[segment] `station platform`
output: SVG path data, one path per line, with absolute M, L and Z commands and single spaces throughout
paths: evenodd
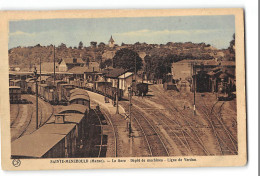
M 112 115 L 116 114 L 116 107 L 112 105 L 112 101 L 113 100 L 109 99 L 109 103 L 105 103 L 105 97 L 103 95 L 89 91 L 87 91 L 90 97 L 90 100 L 93 101 L 99 105 L 103 108 L 107 109 L 108 112 Z M 123 107 L 119 104 L 119 114 L 123 115 L 123 116 L 125 115 L 125 111 Z

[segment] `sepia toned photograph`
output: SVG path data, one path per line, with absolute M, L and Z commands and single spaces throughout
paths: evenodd
M 239 68 L 244 82 L 244 56 L 236 54 L 245 48 L 236 39 L 244 36 L 237 30 L 236 14 L 225 14 L 217 15 L 199 14 L 193 15 L 182 11 L 181 15 L 168 15 L 158 16 L 154 15 L 134 16 L 65 18 L 8 19 L 8 61 L 9 97 L 10 115 L 7 119 L 10 124 L 5 124 L 10 131 L 9 141 L 10 151 L 7 157 L 13 166 L 19 168 L 22 163 L 47 159 L 49 164 L 62 162 L 101 163 L 108 165 L 113 162 L 120 163 L 149 164 L 164 163 L 170 167 L 170 163 L 182 158 L 182 162 L 195 163 L 199 160 L 195 157 L 240 157 L 243 152 L 241 163 L 246 160 L 245 149 L 245 106 L 240 106 L 237 97 L 245 105 L 245 100 L 244 84 L 238 86 L 237 82 L 241 83 L 241 75 L 238 76 L 238 63 L 242 63 Z M 243 10 L 233 10 L 243 17 Z M 242 143 L 238 135 L 242 133 L 243 139 Z M 243 132 L 239 131 L 239 125 L 243 126 Z M 238 117 L 240 108 L 243 116 Z M 241 143 L 243 148 L 239 147 Z

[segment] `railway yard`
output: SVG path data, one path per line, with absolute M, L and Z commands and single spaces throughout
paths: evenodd
M 80 153 L 70 156 L 85 157 L 130 157 L 169 156 L 185 156 L 226 155 L 236 155 L 238 152 L 237 136 L 236 99 L 229 101 L 217 101 L 216 94 L 207 92 L 203 93 L 196 93 L 196 112 L 194 113 L 193 106 L 194 96 L 192 92 L 180 92 L 172 90 L 164 90 L 162 84 L 149 85 L 149 91 L 146 97 L 133 96 L 131 110 L 131 129 L 129 132 L 129 102 L 126 98 L 119 101 L 119 113 L 116 115 L 116 107 L 112 105 L 112 100 L 106 103 L 103 95 L 87 90 L 85 90 L 89 97 L 90 105 L 87 116 L 91 117 L 86 121 L 87 130 L 83 135 L 84 142 L 79 142 L 78 149 Z M 11 142 L 28 135 L 33 134 L 36 130 L 35 95 L 27 94 L 22 94 L 22 98 L 27 100 L 28 104 L 11 104 L 11 118 L 10 122 L 11 132 Z M 51 124 L 51 121 L 55 121 L 55 115 L 68 106 L 61 105 L 52 105 L 39 97 L 38 123 L 39 129 L 46 124 Z M 80 122 L 77 122 L 79 126 Z

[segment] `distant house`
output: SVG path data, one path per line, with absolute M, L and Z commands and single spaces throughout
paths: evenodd
M 107 82 L 111 82 L 112 83 L 112 87 L 116 87 L 119 86 L 119 89 L 122 90 L 123 94 L 123 96 L 127 96 L 128 92 L 128 87 L 130 87 L 132 83 L 132 82 L 136 77 L 137 81 L 137 82 L 141 82 L 142 79 L 138 76 L 135 76 L 133 72 L 130 72 L 127 70 L 115 68 L 114 69 L 107 71 L 105 71 L 105 78 Z M 117 84 L 118 82 L 118 86 Z
M 99 64 L 96 62 L 89 62 L 89 63 L 82 67 L 80 66 L 76 66 L 72 68 L 67 71 L 68 72 L 72 74 L 73 74 L 73 78 L 80 78 L 86 80 L 88 82 L 98 81 L 100 78 L 101 80 L 100 75 L 102 75 L 102 73 L 100 71 Z
M 196 72 L 200 71 L 203 67 L 203 69 L 209 68 L 214 68 L 220 64 L 215 60 L 191 60 L 185 59 L 187 60 L 180 60 L 182 61 L 172 63 L 172 67 L 171 68 L 173 79 L 185 80 L 192 77 L 193 73 L 193 69 L 196 64 Z
M 40 69 L 42 73 L 46 73 L 45 72 L 49 73 L 52 72 L 50 73 L 54 72 L 54 63 L 52 62 L 45 62 L 41 63 L 41 67 L 40 65 L 36 65 L 37 72 L 40 73 Z M 58 72 L 59 70 L 59 63 L 57 62 L 55 62 L 55 72 Z
M 74 67 L 78 66 L 82 67 L 86 64 L 85 63 L 81 58 L 66 58 L 62 59 L 59 63 L 59 71 L 61 72 L 65 72 Z
M 128 95 L 128 87 L 130 87 L 134 79 L 136 78 L 136 82 L 141 82 L 142 80 L 138 75 L 134 76 L 136 75 L 132 72 L 127 72 L 123 74 L 119 76 L 118 75 L 119 81 L 119 89 L 123 90 L 123 95 L 126 96 Z
M 94 41 L 90 42 L 91 49 L 92 48 L 96 48 L 97 46 L 97 42 Z

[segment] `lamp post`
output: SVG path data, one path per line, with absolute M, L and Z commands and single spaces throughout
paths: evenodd
M 117 83 L 116 96 L 116 114 L 119 114 L 119 107 L 118 103 L 120 102 L 118 102 L 119 96 L 119 78 L 117 78 Z
M 196 94 L 196 62 L 193 66 L 193 70 L 194 74 L 193 77 L 193 81 L 194 95 L 194 110 L 193 108 L 194 112 L 194 115 L 196 115 L 196 100 L 195 102 Z
M 36 129 L 38 129 L 38 85 L 37 80 L 38 78 L 36 66 L 35 67 L 34 75 L 35 73 L 34 77 L 35 76 L 36 90 Z
M 131 112 L 132 100 L 131 102 L 132 96 L 132 84 L 129 88 L 128 86 L 129 98 L 129 127 L 128 125 L 129 131 L 129 139 L 131 137 L 131 133 L 132 131 L 131 126 L 132 120 L 131 116 Z

